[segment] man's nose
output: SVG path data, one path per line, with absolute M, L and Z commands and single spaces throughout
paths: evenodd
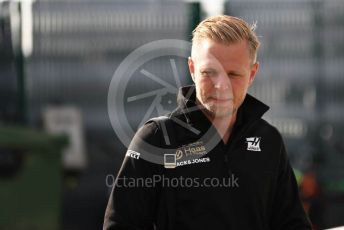
M 230 88 L 230 83 L 229 79 L 227 75 L 221 74 L 222 75 L 218 75 L 213 81 L 214 81 L 213 83 L 215 88 L 221 90 L 228 90 L 226 89 Z

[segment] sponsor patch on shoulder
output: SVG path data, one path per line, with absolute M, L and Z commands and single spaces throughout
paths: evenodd
M 140 153 L 132 150 L 127 150 L 126 156 L 136 159 L 139 159 L 140 155 Z

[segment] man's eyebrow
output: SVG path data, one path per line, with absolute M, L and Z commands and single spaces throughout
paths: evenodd
M 199 69 L 202 71 L 217 71 L 215 68 L 207 66 L 203 66 Z

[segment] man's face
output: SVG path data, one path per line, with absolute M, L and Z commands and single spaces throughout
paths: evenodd
M 249 49 L 246 41 L 242 41 L 228 45 L 220 44 L 208 39 L 207 39 L 194 44 L 192 55 L 188 62 L 190 72 L 196 87 L 196 95 L 197 99 L 206 109 L 208 114 L 212 117 L 227 117 L 235 114 L 245 98 L 248 88 L 252 83 L 259 66 L 258 63 L 253 64 L 249 54 Z

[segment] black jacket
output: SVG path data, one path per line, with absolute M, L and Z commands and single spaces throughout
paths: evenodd
M 113 187 L 106 211 L 103 229 L 155 229 L 159 230 L 186 229 L 223 229 L 244 230 L 248 229 L 263 230 L 297 230 L 311 229 L 310 223 L 302 207 L 295 178 L 287 156 L 282 138 L 276 129 L 260 117 L 269 109 L 266 105 L 249 95 L 245 99 L 238 111 L 237 119 L 228 143 L 224 144 L 219 137 L 215 129 L 210 122 L 199 109 L 195 109 L 195 94 L 194 86 L 181 88 L 178 97 L 178 108 L 165 119 L 153 119 L 149 121 L 137 132 L 130 145 L 117 179 L 117 186 Z M 178 167 L 171 169 L 164 168 L 162 159 L 164 153 L 175 153 Z M 155 149 L 149 149 L 144 143 L 159 147 Z M 149 182 L 150 178 L 156 178 L 151 185 L 144 182 Z M 169 137 L 166 141 L 165 129 Z M 162 164 L 151 163 L 155 160 Z

